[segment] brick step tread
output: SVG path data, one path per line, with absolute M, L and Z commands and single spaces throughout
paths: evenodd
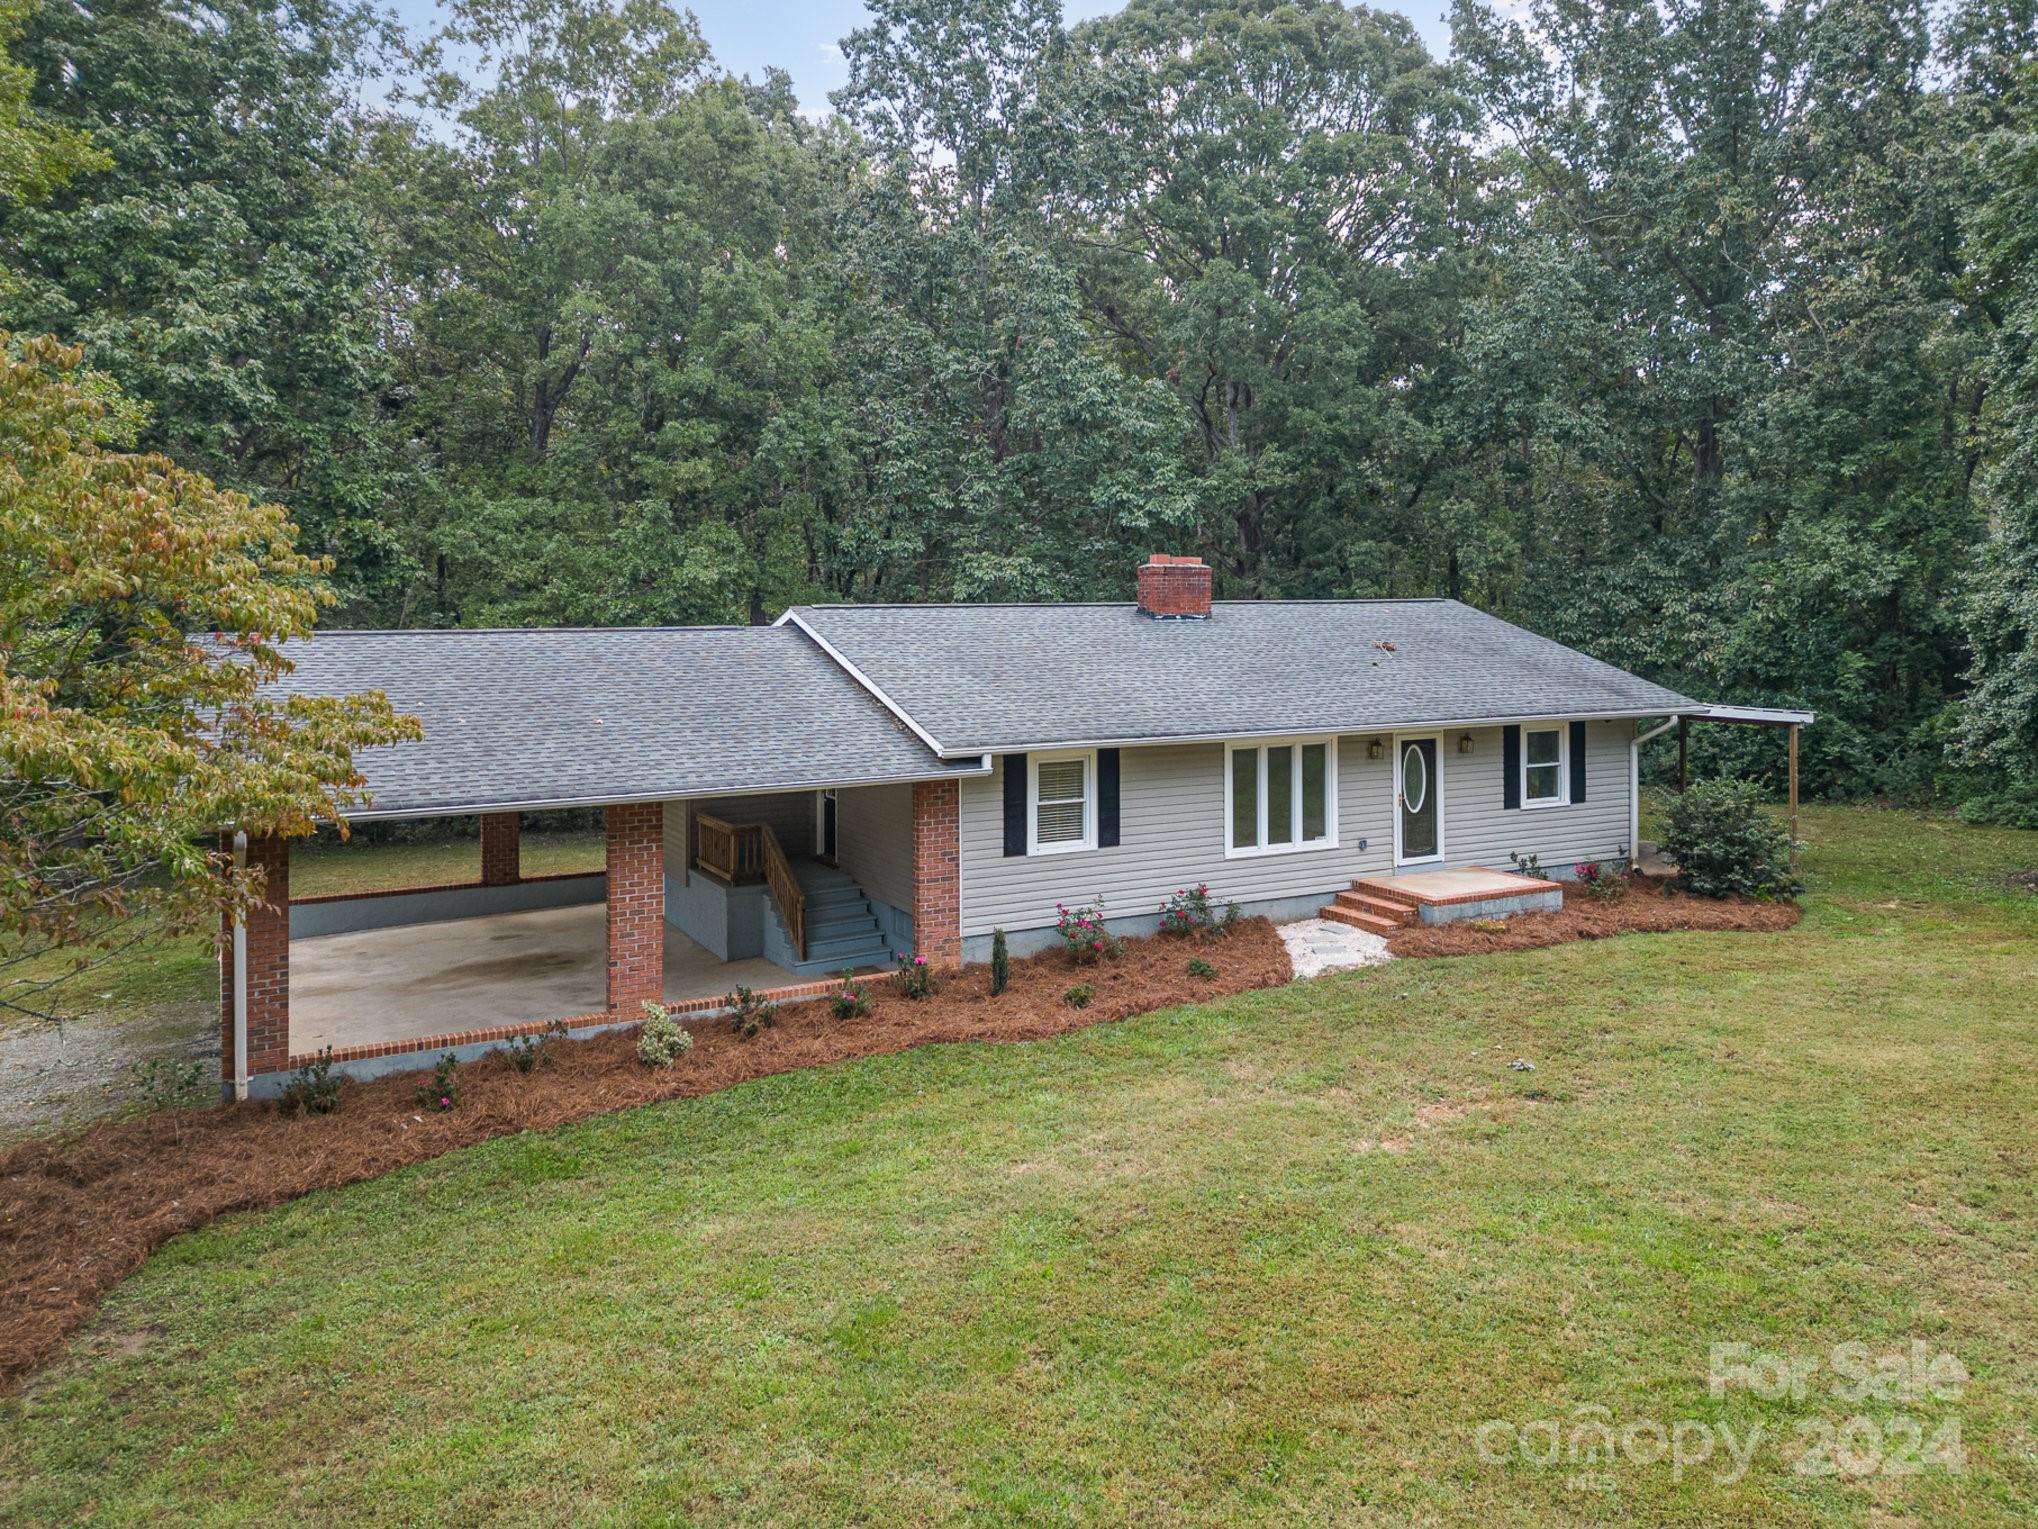
M 1418 922 L 1418 917 L 1414 905 L 1378 896 L 1369 892 L 1354 890 L 1340 891 L 1334 899 L 1337 905 L 1355 912 L 1365 912 L 1404 925 Z
M 1423 905 L 1423 899 L 1415 893 L 1395 887 L 1391 882 L 1374 878 L 1359 878 L 1352 883 L 1352 889 L 1355 893 L 1375 897 L 1402 907 L 1414 909 Z
M 1390 935 L 1408 926 L 1405 921 L 1391 920 L 1372 914 L 1333 904 L 1321 909 L 1321 916 L 1326 920 L 1343 924 L 1383 936 Z

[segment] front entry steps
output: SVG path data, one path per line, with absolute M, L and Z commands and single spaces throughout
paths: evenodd
M 1338 893 L 1334 902 L 1320 911 L 1323 918 L 1382 935 L 1419 923 L 1437 924 L 1473 917 L 1503 917 L 1529 911 L 1553 911 L 1562 907 L 1562 890 L 1556 883 L 1473 866 L 1461 869 L 1430 871 L 1395 877 L 1366 877 L 1354 881 L 1350 890 Z
M 865 891 L 846 871 L 814 861 L 797 862 L 793 869 L 805 895 L 807 946 L 805 959 L 792 965 L 791 970 L 800 977 L 819 977 L 855 968 L 891 966 L 894 954 Z M 777 922 L 777 908 L 767 900 L 768 914 Z M 779 934 L 785 939 L 782 921 Z
M 1333 903 L 1323 908 L 1320 913 L 1324 919 L 1384 936 L 1401 927 L 1411 926 L 1420 920 L 1413 903 L 1362 888 L 1362 883 L 1354 882 L 1352 889 L 1337 893 Z

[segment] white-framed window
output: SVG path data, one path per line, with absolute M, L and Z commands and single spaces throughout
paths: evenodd
M 1522 736 L 1522 760 L 1521 803 L 1527 808 L 1563 805 L 1568 802 L 1568 728 L 1558 726 L 1546 728 L 1524 728 Z
M 1225 782 L 1225 853 L 1229 857 L 1331 847 L 1336 844 L 1337 804 L 1336 738 L 1297 738 L 1246 741 L 1227 746 Z
M 1097 808 L 1097 762 L 1095 750 L 1028 754 L 1028 846 L 1030 854 L 1048 854 L 1096 848 Z

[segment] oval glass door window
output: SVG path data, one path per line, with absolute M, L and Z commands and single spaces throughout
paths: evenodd
M 1410 814 L 1420 814 L 1426 803 L 1428 786 L 1426 765 L 1423 752 L 1418 746 L 1410 744 L 1405 751 L 1403 762 L 1403 792 L 1406 809 Z

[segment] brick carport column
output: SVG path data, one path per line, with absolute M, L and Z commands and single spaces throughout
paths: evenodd
M 636 1010 L 644 1001 L 661 1001 L 663 994 L 664 896 L 664 803 L 656 802 L 609 806 L 606 810 L 607 1007 L 612 1011 Z
M 914 783 L 912 790 L 913 858 L 913 929 L 916 951 L 934 967 L 948 969 L 962 965 L 960 925 L 959 785 L 955 780 Z
M 481 882 L 484 886 L 514 885 L 520 881 L 520 814 L 514 812 L 484 813 L 480 816 Z
M 249 1077 L 287 1070 L 290 1054 L 289 841 L 278 836 L 249 836 L 245 863 L 264 872 L 263 900 L 246 916 L 245 929 L 247 976 L 247 1048 Z M 233 920 L 223 919 L 220 961 L 222 1081 L 231 1086 L 235 1073 L 235 998 L 237 977 Z M 231 856 L 234 836 L 222 835 L 221 850 Z

